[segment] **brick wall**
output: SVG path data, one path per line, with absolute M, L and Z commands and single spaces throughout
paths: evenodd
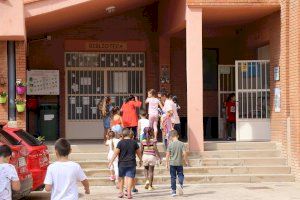
M 268 43 L 270 44 L 270 59 L 271 67 L 270 71 L 271 83 L 271 136 L 272 140 L 277 142 L 282 146 L 283 154 L 288 160 L 288 164 L 292 167 L 292 172 L 296 175 L 296 179 L 300 181 L 300 119 L 299 115 L 300 111 L 300 102 L 299 97 L 300 83 L 300 24 L 299 20 L 300 16 L 300 2 L 297 0 L 281 0 L 280 3 L 281 7 L 281 11 L 264 18 L 251 24 L 246 31 L 245 37 L 247 44 L 243 48 L 248 49 L 246 57 L 253 58 L 256 53 L 255 51 L 255 47 Z M 281 110 L 278 114 L 274 112 L 274 88 L 277 87 L 281 89 Z M 274 66 L 280 66 L 280 81 L 273 81 L 274 73 Z
M 300 21 L 299 23 L 300 15 L 300 2 L 297 0 L 292 0 L 288 1 L 282 1 L 282 3 L 288 3 L 289 7 L 286 8 L 288 21 L 287 24 L 288 30 L 286 31 L 288 34 L 287 43 L 288 65 L 288 81 L 287 88 L 288 96 L 287 103 L 289 107 L 290 125 L 289 130 L 291 132 L 287 131 L 287 149 L 289 157 L 289 161 L 292 167 L 292 172 L 296 174 L 296 178 L 299 182 L 300 178 L 300 100 L 299 96 L 300 86 Z
M 21 79 L 26 82 L 26 60 L 25 43 L 22 41 L 15 43 L 16 61 L 16 66 L 17 70 L 16 73 L 16 77 L 17 79 Z M 0 77 L 3 77 L 6 84 L 4 86 L 0 86 L 0 89 L 5 91 L 8 92 L 7 68 L 7 42 L 5 41 L 0 41 Z M 0 122 L 7 122 L 8 118 L 8 102 L 5 104 L 1 104 L 0 107 Z M 25 129 L 26 127 L 26 112 L 22 112 L 24 113 L 17 113 L 17 117 L 18 127 Z M 25 94 L 21 96 L 17 95 L 17 97 L 21 97 L 26 98 Z
M 28 69 L 56 69 L 60 70 L 60 84 L 61 82 L 59 102 L 61 106 L 60 113 L 60 135 L 65 136 L 65 96 L 64 49 L 64 40 L 72 39 L 87 40 L 117 41 L 136 40 L 141 40 L 146 41 L 147 50 L 146 53 L 146 90 L 151 88 L 158 89 L 159 78 L 158 63 L 158 38 L 156 32 L 151 31 L 155 28 L 155 24 L 152 24 L 151 16 L 148 15 L 149 8 L 146 7 L 131 11 L 118 16 L 111 17 L 85 23 L 80 25 L 49 33 L 52 37 L 52 41 L 33 41 L 29 43 Z M 57 101 L 52 97 L 45 97 L 41 99 L 41 102 Z M 31 37 L 29 40 L 33 39 L 35 37 Z
M 0 41 L 0 77 L 4 79 L 5 84 L 4 86 L 0 86 L 0 89 L 7 92 L 7 45 L 6 41 Z M 7 103 L 5 104 L 0 104 L 0 122 L 7 122 L 8 116 L 7 108 L 8 108 Z
M 178 98 L 179 104 L 181 108 L 178 114 L 182 117 L 186 117 L 187 115 L 187 107 L 186 78 L 186 48 L 185 39 L 181 38 L 172 38 L 171 41 L 170 61 L 171 61 L 170 73 L 171 87 L 171 91 L 172 95 L 176 95 Z
M 21 80 L 26 82 L 26 46 L 24 41 L 20 41 L 15 43 L 16 59 L 16 79 L 21 79 Z M 18 127 L 23 128 L 21 129 L 26 129 L 26 110 L 25 112 L 19 113 L 17 111 L 17 117 Z M 22 95 L 16 95 L 17 97 L 26 99 L 26 94 Z

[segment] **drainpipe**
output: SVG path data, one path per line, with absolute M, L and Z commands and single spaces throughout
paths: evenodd
M 8 79 L 8 120 L 11 121 L 16 121 L 16 108 L 15 104 L 16 94 L 16 85 L 15 87 L 16 79 L 16 64 L 15 45 L 15 41 L 7 41 L 7 53 Z

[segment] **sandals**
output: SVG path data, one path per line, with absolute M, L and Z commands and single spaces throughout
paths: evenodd
M 127 199 L 132 199 L 132 194 L 127 194 Z
M 124 197 L 124 193 L 122 193 L 120 192 L 118 196 L 118 198 L 123 198 Z

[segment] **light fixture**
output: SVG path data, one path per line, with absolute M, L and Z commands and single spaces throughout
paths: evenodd
M 114 6 L 110 6 L 105 9 L 108 14 L 112 14 L 114 11 L 115 13 L 116 7 Z

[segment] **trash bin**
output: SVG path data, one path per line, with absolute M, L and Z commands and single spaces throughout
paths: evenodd
M 45 140 L 56 140 L 58 137 L 58 105 L 56 104 L 41 104 L 40 107 L 40 118 L 39 129 L 40 135 L 45 137 Z

